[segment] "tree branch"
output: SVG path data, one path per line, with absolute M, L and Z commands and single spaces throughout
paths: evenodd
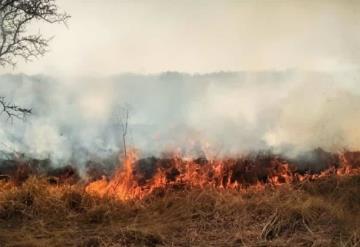
M 48 44 L 50 39 L 46 38 L 41 34 L 27 34 L 27 26 L 34 21 L 44 21 L 48 23 L 64 23 L 66 26 L 66 21 L 71 17 L 65 12 L 60 12 L 56 3 L 55 0 L 0 0 L 0 66 L 10 65 L 15 67 L 16 63 L 16 58 L 21 57 L 27 61 L 40 56 L 44 55 L 47 51 Z
M 7 66 L 5 65 L 16 66 L 16 58 L 21 58 L 27 61 L 44 55 L 47 51 L 48 44 L 51 39 L 45 37 L 41 34 L 27 34 L 27 26 L 35 21 L 43 21 L 49 23 L 62 23 L 66 25 L 66 21 L 71 17 L 65 12 L 60 12 L 55 0 L 0 0 L 0 66 Z M 31 109 L 23 108 L 11 103 L 7 102 L 4 97 L 0 97 L 0 114 L 4 113 L 10 118 L 18 118 L 23 119 L 29 114 L 31 114 Z
M 32 110 L 33 109 L 23 108 L 18 106 L 10 103 L 5 100 L 5 97 L 0 97 L 0 105 L 2 109 L 1 110 L 0 114 L 4 114 L 3 113 L 7 115 L 8 119 L 16 118 L 21 119 L 25 119 L 27 115 L 31 114 Z

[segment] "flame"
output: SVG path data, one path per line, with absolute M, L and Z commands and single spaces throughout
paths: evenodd
M 120 199 L 124 200 L 132 198 L 139 197 L 140 196 L 141 188 L 137 185 L 133 175 L 133 169 L 132 164 L 137 158 L 136 151 L 130 151 L 126 156 L 124 160 L 123 168 L 117 170 L 113 179 L 109 182 L 104 176 L 102 179 L 95 181 L 91 183 L 86 187 L 86 191 L 91 194 L 97 194 L 101 196 L 108 195 L 115 195 Z
M 249 189 L 262 190 L 268 186 L 275 187 L 285 184 L 299 183 L 304 181 L 317 179 L 328 176 L 335 175 L 341 176 L 343 175 L 360 174 L 360 152 L 357 154 L 344 153 L 339 155 L 340 166 L 332 165 L 323 171 L 313 174 L 307 173 L 303 174 L 298 171 L 295 166 L 280 158 L 275 156 L 259 156 L 251 159 L 247 158 L 231 159 L 220 159 L 212 160 L 200 159 L 194 160 L 181 158 L 177 156 L 165 159 L 158 159 L 154 158 L 147 160 L 139 160 L 137 153 L 131 150 L 123 162 L 123 166 L 119 167 L 114 176 L 110 179 L 103 177 L 102 179 L 89 183 L 86 188 L 86 192 L 102 196 L 113 196 L 121 200 L 140 199 L 157 191 L 176 189 L 204 188 L 209 187 L 222 190 L 228 189 L 237 190 L 244 190 Z M 145 167 L 141 167 L 141 162 L 145 162 Z M 355 162 L 357 158 L 359 165 Z

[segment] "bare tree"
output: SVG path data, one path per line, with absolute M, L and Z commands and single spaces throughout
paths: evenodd
M 45 38 L 42 34 L 28 34 L 27 29 L 28 25 L 36 21 L 44 21 L 48 23 L 65 23 L 70 16 L 68 14 L 59 12 L 59 10 L 55 0 L 0 0 L 0 65 L 16 65 L 15 58 L 20 57 L 27 61 L 45 54 L 48 46 L 49 38 Z
M 41 33 L 33 34 L 29 34 L 27 29 L 28 25 L 35 22 L 60 23 L 65 23 L 70 17 L 66 12 L 60 12 L 55 0 L 0 0 L 0 66 L 4 66 L 8 65 L 12 66 L 16 66 L 16 59 L 21 58 L 28 61 L 43 55 L 47 52 L 48 45 L 50 38 L 44 37 Z M 0 97 L 0 104 L 2 107 L 2 112 L 5 112 L 9 118 L 24 116 L 31 113 L 31 109 L 22 108 L 5 101 L 5 97 Z
M 122 137 L 124 154 L 124 157 L 126 160 L 127 156 L 127 147 L 126 140 L 128 129 L 129 111 L 129 106 L 128 108 L 127 106 L 120 109 L 119 117 L 120 125 L 122 133 Z

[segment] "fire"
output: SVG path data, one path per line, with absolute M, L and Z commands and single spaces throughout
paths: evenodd
M 316 173 L 309 173 L 298 170 L 296 166 L 283 158 L 272 155 L 258 155 L 234 159 L 224 159 L 208 160 L 204 158 L 190 160 L 181 158 L 177 156 L 170 158 L 166 158 L 160 159 L 156 158 L 138 159 L 136 152 L 129 152 L 121 167 L 115 173 L 111 179 L 104 177 L 87 185 L 86 190 L 89 193 L 101 196 L 113 196 L 121 200 L 136 199 L 140 199 L 152 193 L 171 189 L 212 188 L 223 190 L 226 189 L 241 190 L 245 190 L 250 188 L 260 190 L 269 187 L 275 187 L 285 184 L 299 183 L 306 180 L 312 180 L 333 175 L 343 175 L 360 174 L 360 153 L 349 152 L 345 152 L 339 155 L 333 163 L 329 163 L 327 168 L 320 172 Z
M 141 188 L 137 186 L 136 181 L 134 178 L 132 165 L 135 161 L 137 156 L 135 152 L 131 151 L 126 157 L 122 168 L 116 171 L 116 173 L 111 181 L 109 181 L 104 177 L 100 180 L 90 183 L 86 188 L 87 193 L 95 193 L 102 196 L 106 194 L 111 194 L 116 196 L 121 199 L 128 199 L 138 197 L 140 196 Z

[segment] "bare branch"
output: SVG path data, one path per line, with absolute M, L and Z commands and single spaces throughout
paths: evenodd
M 21 119 L 25 119 L 27 115 L 31 114 L 32 110 L 33 109 L 23 108 L 22 108 L 14 104 L 12 104 L 6 101 L 5 98 L 6 97 L 0 97 L 0 105 L 2 109 L 1 110 L 0 114 L 4 113 L 5 114 L 7 115 L 8 119 L 16 118 Z
M 67 13 L 59 11 L 58 7 L 55 0 L 0 0 L 0 66 L 10 65 L 15 67 L 17 58 L 22 58 L 26 61 L 29 61 L 34 58 L 44 55 L 47 51 L 48 44 L 50 40 L 49 38 L 45 38 L 42 34 L 27 34 L 27 26 L 31 23 L 37 21 L 43 21 L 49 23 L 65 23 L 70 17 Z
M 18 58 L 24 59 L 26 62 L 44 55 L 48 50 L 48 44 L 51 39 L 44 37 L 41 33 L 35 34 L 28 34 L 27 29 L 28 25 L 37 21 L 41 21 L 49 23 L 62 23 L 66 25 L 66 21 L 71 17 L 65 12 L 60 12 L 56 3 L 56 0 L 0 0 L 0 66 L 7 66 L 5 65 L 15 66 Z M 27 115 L 31 113 L 31 109 L 23 108 L 11 103 L 7 102 L 4 97 L 0 97 L 0 107 L 2 107 L 0 114 L 4 113 L 10 118 L 19 118 L 24 119 Z
M 122 131 L 122 136 L 124 152 L 124 157 L 126 160 L 127 156 L 127 152 L 126 139 L 127 134 L 128 126 L 129 110 L 128 107 L 126 107 L 120 110 L 123 112 L 120 112 L 120 123 Z

